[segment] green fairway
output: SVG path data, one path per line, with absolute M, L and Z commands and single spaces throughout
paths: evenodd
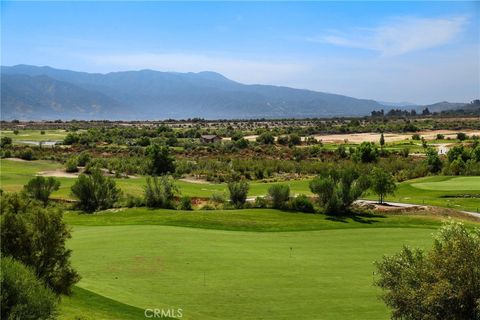
M 394 196 L 387 197 L 387 201 L 391 201 L 422 204 L 439 206 L 462 210 L 477 211 L 480 207 L 480 177 L 444 176 L 433 176 L 406 181 L 399 184 L 397 192 Z M 6 191 L 18 191 L 33 177 L 39 172 L 44 171 L 62 169 L 62 165 L 56 162 L 40 160 L 34 161 L 15 161 L 8 159 L 0 159 L 1 168 L 0 172 L 1 188 Z M 176 184 L 181 194 L 193 197 L 202 197 L 207 198 L 216 193 L 228 196 L 227 184 L 201 183 L 194 183 L 178 180 Z M 249 197 L 261 196 L 266 195 L 271 185 L 280 183 L 289 185 L 293 195 L 303 193 L 310 196 L 309 179 L 280 182 L 250 182 Z M 147 178 L 141 176 L 136 178 L 120 179 L 115 179 L 118 185 L 124 193 L 142 197 Z M 73 199 L 70 190 L 76 178 L 58 178 L 61 183 L 60 189 L 51 196 L 58 199 Z M 376 195 L 370 194 L 365 197 L 371 199 L 376 199 Z
M 73 237 L 68 244 L 73 251 L 72 262 L 82 276 L 72 298 L 65 299 L 61 305 L 61 319 L 75 319 L 74 315 L 88 313 L 87 319 L 143 319 L 143 314 L 138 314 L 145 308 L 181 308 L 185 319 L 297 319 L 300 311 L 303 319 L 389 319 L 389 311 L 378 298 L 379 291 L 372 285 L 373 261 L 399 250 L 403 244 L 424 247 L 431 245 L 431 235 L 441 224 L 441 218 L 424 216 L 388 216 L 368 215 L 345 218 L 337 218 L 319 215 L 286 212 L 270 209 L 198 211 L 153 210 L 139 209 L 109 210 L 91 215 L 68 212 L 64 218 L 73 229 Z
M 41 134 L 41 130 L 19 130 L 18 134 L 14 134 L 12 130 L 4 130 L 0 131 L 0 136 L 6 136 L 12 138 L 13 143 L 22 143 L 22 141 L 33 141 L 37 142 L 42 141 L 63 141 L 63 140 L 67 134 L 66 130 L 60 129 L 54 130 L 44 130 L 45 134 Z
M 73 250 L 73 262 L 82 276 L 80 287 L 125 304 L 141 308 L 183 308 L 184 319 L 296 319 L 300 310 L 304 319 L 388 319 L 388 310 L 377 298 L 378 292 L 372 285 L 373 261 L 399 249 L 402 244 L 424 246 L 429 245 L 431 229 L 419 229 L 391 228 L 312 231 L 306 232 L 271 233 L 239 232 L 139 225 L 135 226 L 75 227 L 70 246 Z
M 480 176 L 475 176 L 473 177 L 435 177 L 438 179 L 430 179 L 425 182 L 421 182 L 411 183 L 412 186 L 416 188 L 425 190 L 444 191 L 468 190 L 473 191 L 480 191 Z
M 1 188 L 6 191 L 18 191 L 32 178 L 39 172 L 53 170 L 60 170 L 64 167 L 59 163 L 51 161 L 38 160 L 34 161 L 16 161 L 9 159 L 0 159 L 0 174 Z M 227 184 L 201 183 L 193 183 L 177 180 L 176 184 L 181 194 L 193 197 L 209 197 L 216 193 L 227 195 Z M 142 176 L 135 178 L 127 178 L 115 179 L 118 185 L 124 193 L 139 196 L 143 195 L 144 187 L 146 184 L 146 178 Z M 63 199 L 72 199 L 70 192 L 71 187 L 75 181 L 75 178 L 70 178 L 60 177 L 61 186 L 60 189 L 52 194 L 52 198 Z M 290 186 L 293 194 L 303 193 L 310 194 L 308 184 L 309 180 L 293 180 L 291 181 L 281 182 Z M 276 183 L 252 182 L 250 186 L 249 196 L 257 196 L 266 194 L 269 187 Z
M 476 211 L 480 210 L 480 177 L 444 176 L 432 176 L 432 177 L 418 178 L 400 183 L 394 196 L 390 196 L 385 199 L 388 201 L 401 202 L 419 204 L 423 204 L 446 207 L 459 210 Z M 366 197 L 372 199 L 378 199 L 371 194 Z
M 28 161 L 17 161 L 9 159 L 0 159 L 0 188 L 5 191 L 12 192 L 20 191 L 26 183 L 38 173 L 43 171 L 56 170 L 63 167 L 57 162 L 44 160 Z M 68 178 L 56 178 L 61 182 L 60 189 L 52 194 L 52 198 L 61 199 L 71 199 L 70 188 L 76 179 Z

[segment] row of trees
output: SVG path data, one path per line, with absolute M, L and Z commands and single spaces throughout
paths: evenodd
M 346 213 L 351 209 L 352 204 L 362 196 L 369 189 L 379 196 L 379 203 L 383 203 L 385 196 L 395 193 L 396 188 L 395 179 L 390 173 L 380 168 L 374 168 L 370 175 L 363 174 L 354 167 L 348 167 L 340 169 L 332 168 L 330 171 L 316 177 L 310 182 L 310 191 L 315 194 L 318 203 L 324 212 L 333 214 Z M 291 209 L 306 212 L 314 212 L 313 205 L 306 195 L 300 195 L 292 199 L 290 195 L 290 189 L 288 185 L 280 184 L 275 184 L 268 189 L 268 198 L 273 208 L 282 209 Z M 230 182 L 228 186 L 231 203 L 236 207 L 242 207 L 247 199 L 248 189 L 248 183 L 244 181 L 238 182 Z

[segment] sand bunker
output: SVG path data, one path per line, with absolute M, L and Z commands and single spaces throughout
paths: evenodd
M 188 177 L 179 179 L 180 181 L 189 182 L 187 183 L 202 184 L 211 184 L 210 182 L 204 179 L 197 178 L 191 177 Z
M 39 172 L 35 175 L 39 176 L 50 177 L 69 178 L 76 178 L 79 176 L 80 172 L 69 173 L 61 169 L 56 169 L 58 170 L 52 170 Z

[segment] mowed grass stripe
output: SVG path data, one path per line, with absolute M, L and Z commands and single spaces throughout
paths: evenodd
M 379 228 L 278 233 L 238 232 L 159 226 L 132 226 L 75 226 L 69 245 L 73 250 L 72 262 L 82 276 L 79 286 L 101 295 L 138 308 L 153 307 L 182 308 L 186 319 L 296 319 L 300 318 L 309 319 L 388 319 L 388 310 L 377 298 L 379 291 L 372 286 L 373 261 L 396 251 L 404 244 L 424 247 L 430 244 L 432 229 Z

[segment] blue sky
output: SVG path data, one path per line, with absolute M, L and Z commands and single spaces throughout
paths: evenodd
M 283 85 L 385 101 L 427 103 L 442 101 L 469 101 L 480 96 L 480 2 L 135 2 L 38 2 L 2 2 L 1 43 L 2 65 L 30 64 L 93 72 L 150 69 L 181 72 L 210 70 L 219 72 L 239 82 Z

